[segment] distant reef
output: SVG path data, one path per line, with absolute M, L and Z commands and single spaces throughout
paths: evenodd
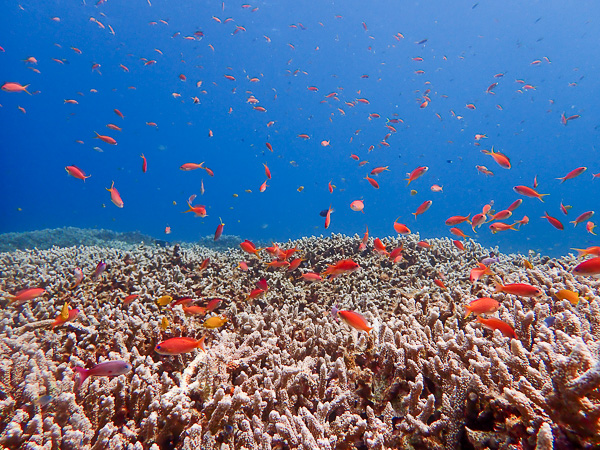
M 48 249 L 54 246 L 61 247 L 69 247 L 83 245 L 87 246 L 116 247 L 122 248 L 141 243 L 150 244 L 155 244 L 159 246 L 168 246 L 176 243 L 185 246 L 192 243 L 171 242 L 154 238 L 138 231 L 120 232 L 104 229 L 87 229 L 72 227 L 63 227 L 65 228 L 47 229 L 23 232 L 15 232 L 0 234 L 0 252 L 9 252 L 17 250 L 23 250 L 36 248 L 42 250 Z M 208 248 L 219 250 L 225 250 L 237 246 L 242 240 L 237 236 L 222 236 L 216 243 L 212 237 L 204 237 L 194 242 Z

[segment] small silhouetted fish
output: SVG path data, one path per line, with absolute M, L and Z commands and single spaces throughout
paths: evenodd
M 429 39 L 424 39 L 418 42 L 417 41 L 417 45 L 425 44 L 428 40 Z
M 545 319 L 544 320 L 545 325 L 548 327 L 550 327 L 554 325 L 556 320 L 556 317 L 552 316 L 550 316 Z
M 232 425 L 227 424 L 224 426 L 224 430 L 225 434 L 229 434 L 228 435 L 232 433 L 234 429 Z
M 37 398 L 34 403 L 39 406 L 42 407 L 47 405 L 54 400 L 53 396 L 49 395 L 44 395 Z
M 326 217 L 327 216 L 327 212 L 330 210 L 326 209 L 324 210 L 323 210 L 318 214 L 322 217 Z M 334 212 L 336 211 L 333 209 L 331 209 L 332 214 Z
M 155 244 L 160 247 L 166 247 L 170 244 L 166 241 L 157 239 L 156 241 L 155 239 Z
M 475 9 L 479 4 L 480 3 L 475 3 L 472 7 L 472 9 Z

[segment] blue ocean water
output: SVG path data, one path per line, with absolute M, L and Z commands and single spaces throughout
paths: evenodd
M 0 92 L 0 142 L 1 232 L 70 226 L 144 232 L 161 239 L 192 241 L 213 233 L 222 218 L 226 233 L 254 240 L 280 240 L 330 232 L 362 235 L 368 225 L 371 236 L 394 235 L 393 223 L 396 219 L 424 238 L 452 236 L 444 222 L 449 216 L 479 213 L 490 201 L 498 212 L 520 197 L 512 188 L 516 185 L 532 186 L 536 176 L 545 201 L 527 197 L 507 223 L 529 216 L 530 222 L 518 230 L 492 234 L 485 223 L 475 235 L 467 223 L 458 226 L 479 242 L 508 252 L 533 250 L 552 255 L 566 254 L 570 248 L 597 245 L 597 237 L 568 223 L 583 212 L 597 209 L 600 180 L 591 177 L 600 170 L 597 154 L 599 118 L 597 73 L 600 59 L 600 6 L 597 2 L 439 1 L 254 2 L 109 0 L 99 4 L 55 1 L 5 2 L 0 21 L 0 83 L 19 82 L 33 94 Z M 480 150 L 493 147 L 511 158 L 512 169 L 503 169 Z M 198 194 L 194 204 L 207 205 L 207 218 L 182 213 L 191 194 Z M 376 190 L 363 178 L 378 165 L 390 168 L 375 178 L 381 186 Z M 123 199 L 124 209 L 112 205 L 107 189 L 113 180 Z M 66 175 L 67 165 L 76 165 L 92 176 L 84 182 Z M 215 172 L 213 178 L 204 170 L 180 171 L 182 163 L 202 162 Z M 418 166 L 429 166 L 427 173 L 407 187 L 406 175 Z M 556 179 L 583 165 L 587 172 L 562 184 Z M 566 224 L 561 232 L 541 217 L 546 211 Z M 416 219 L 411 214 L 426 200 L 433 200 L 431 208 Z M 319 212 L 331 206 L 334 210 L 328 230 Z M 94 138 L 94 131 L 117 139 L 116 147 Z M 273 174 L 264 193 L 258 189 L 265 180 L 264 162 Z M 364 200 L 364 214 L 350 210 L 351 201 Z M 257 111 L 247 100 L 253 95 L 266 112 Z M 486 166 L 495 176 L 479 174 L 476 165 Z M 567 217 L 559 209 L 561 202 L 572 207 Z M 148 160 L 148 173 L 142 173 L 142 152 Z M 432 184 L 443 185 L 443 192 L 431 192 Z M 561 124 L 561 115 L 580 117 Z M 123 131 L 105 128 L 111 122 Z M 22 61 L 33 56 L 36 65 Z M 431 101 L 422 109 L 425 94 Z M 496 81 L 492 94 L 485 90 Z M 329 194 L 328 182 L 337 187 Z M 488 136 L 476 142 L 475 134 Z

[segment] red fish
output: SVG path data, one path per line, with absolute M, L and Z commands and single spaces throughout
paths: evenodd
M 10 301 L 15 302 L 25 301 L 34 299 L 40 296 L 45 293 L 45 288 L 26 288 L 28 289 L 23 289 L 19 291 L 15 294 L 7 294 Z
M 265 174 L 268 179 L 271 179 L 271 174 L 270 170 L 267 165 L 268 164 L 263 163 L 263 165 L 265 169 Z
M 219 218 L 220 222 L 215 232 L 214 239 L 214 241 L 217 241 L 221 236 L 223 231 L 224 225 L 224 224 L 221 219 L 222 218 Z
M 367 175 L 364 179 L 366 179 L 375 189 L 379 189 L 379 185 L 377 181 Z
M 576 248 L 572 249 L 578 251 L 578 257 L 582 257 L 590 255 L 596 256 L 600 256 L 600 246 L 592 246 L 585 249 L 580 249 Z
M 91 175 L 86 176 L 85 172 L 76 166 L 72 165 L 73 166 L 66 166 L 65 169 L 69 175 L 75 178 L 83 180 L 85 183 L 85 179 L 89 178 Z
M 58 326 L 62 325 L 65 323 L 74 319 L 78 316 L 80 311 L 77 309 L 69 309 L 68 311 L 68 315 L 66 319 L 62 317 L 61 313 L 56 317 L 52 325 L 53 329 Z
M 110 188 L 106 188 L 106 190 L 110 192 L 111 197 L 111 201 L 119 208 L 123 208 L 124 204 L 118 191 L 114 186 L 114 181 L 112 181 L 112 184 Z
M 108 144 L 113 145 L 117 145 L 117 143 L 115 139 L 109 136 L 103 135 L 101 135 L 96 132 L 93 132 L 97 135 L 96 136 L 95 138 L 99 139 Z
M 493 330 L 499 330 L 505 336 L 511 338 L 516 338 L 516 334 L 513 328 L 508 324 L 499 319 L 493 317 L 485 319 L 478 315 L 477 321 L 481 323 L 484 327 Z
M 147 161 L 145 156 L 143 155 L 145 154 L 142 154 L 140 155 L 143 160 L 142 169 L 143 173 L 146 173 L 147 171 Z
M 449 226 L 457 225 L 466 221 L 466 222 L 470 223 L 470 214 L 466 216 L 453 216 L 449 218 L 445 221 L 445 224 Z
M 513 211 L 521 205 L 523 200 L 521 199 L 516 199 L 506 210 Z
M 552 225 L 556 228 L 560 230 L 564 230 L 564 226 L 557 218 L 550 216 L 549 216 L 547 212 L 544 213 L 546 214 L 540 218 L 546 218 L 550 223 Z
M 580 223 L 586 221 L 591 218 L 594 214 L 594 211 L 588 211 L 583 213 L 579 216 L 573 221 L 570 221 L 570 223 L 573 223 L 575 227 L 576 226 Z
M 432 204 L 432 202 L 431 200 L 423 202 L 417 209 L 416 212 L 412 213 L 415 217 L 416 220 L 417 216 L 422 214 L 428 210 Z
M 88 377 L 93 376 L 115 376 L 122 375 L 129 372 L 132 368 L 131 364 L 125 361 L 119 360 L 112 361 L 106 361 L 98 364 L 89 370 L 82 367 L 74 367 L 74 369 L 77 373 L 77 378 L 75 382 L 75 391 L 79 388 Z
M 556 178 L 560 180 L 561 180 L 561 185 L 564 181 L 575 178 L 583 173 L 587 170 L 587 167 L 580 167 L 573 170 L 563 177 Z
M 478 263 L 478 267 L 471 269 L 469 278 L 472 283 L 475 283 L 481 276 L 486 275 L 494 275 L 492 271 L 484 264 L 482 263 Z
M 202 336 L 202 338 L 198 340 L 187 337 L 175 337 L 162 342 L 157 345 L 154 350 L 159 354 L 171 356 L 191 352 L 198 348 L 205 352 L 204 341 L 205 343 L 205 336 Z
M 321 276 L 329 276 L 330 278 L 334 278 L 342 274 L 347 273 L 351 273 L 361 268 L 359 265 L 351 259 L 344 259 L 333 265 L 328 265 L 328 267 L 325 271 L 321 273 Z
M 205 169 L 204 168 L 204 165 L 203 167 L 204 162 L 202 162 L 198 164 L 194 163 L 186 163 L 181 166 L 180 165 L 180 170 L 184 171 L 188 171 L 195 170 L 201 168 Z
M 518 194 L 533 198 L 537 198 L 541 201 L 543 202 L 544 201 L 542 197 L 550 194 L 540 194 L 535 190 L 534 189 L 527 186 L 519 185 L 520 186 L 516 186 L 512 189 Z
M 537 297 L 543 294 L 543 291 L 539 288 L 528 284 L 520 283 L 516 283 L 504 285 L 501 284 L 496 281 L 495 284 L 496 285 L 495 292 L 501 292 L 514 295 L 526 297 Z
M 596 276 L 596 277 L 600 275 L 600 257 L 595 257 L 582 262 L 575 267 L 572 272 L 576 275 L 587 276 Z
M 505 155 L 499 152 L 494 152 L 493 146 L 491 150 L 491 151 L 486 150 L 482 150 L 483 154 L 489 155 L 493 157 L 497 164 L 506 169 L 510 169 L 511 168 L 511 164 L 509 158 Z
M 407 186 L 413 181 L 417 179 L 423 175 L 428 171 L 428 167 L 426 166 L 421 166 L 423 167 L 418 167 L 411 172 L 406 180 L 408 181 Z

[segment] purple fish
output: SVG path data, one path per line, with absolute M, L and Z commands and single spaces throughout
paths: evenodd
M 116 376 L 124 374 L 130 371 L 132 368 L 131 364 L 125 361 L 119 360 L 107 361 L 97 364 L 92 369 L 87 369 L 80 367 L 74 367 L 75 371 L 77 372 L 78 376 L 75 382 L 75 391 L 79 388 L 89 376 Z
M 102 262 L 99 262 L 92 276 L 93 280 L 97 280 L 102 274 L 105 270 L 107 266 L 105 262 L 101 261 Z
M 490 264 L 499 262 L 499 261 L 498 257 L 487 257 L 480 262 L 488 267 Z
M 331 313 L 332 318 L 339 322 L 338 314 L 339 310 L 336 305 L 332 306 Z

